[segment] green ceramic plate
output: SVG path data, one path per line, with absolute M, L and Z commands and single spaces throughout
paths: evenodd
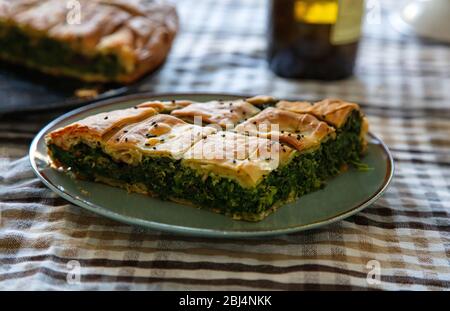
M 63 173 L 49 167 L 44 138 L 45 134 L 55 129 L 83 118 L 100 112 L 129 107 L 150 99 L 187 99 L 195 101 L 205 101 L 219 98 L 226 99 L 235 99 L 236 95 L 200 94 L 171 94 L 155 95 L 141 94 L 117 98 L 83 107 L 63 115 L 46 126 L 35 138 L 30 148 L 30 160 L 35 173 L 48 187 L 72 203 L 91 211 L 122 222 L 164 231 L 189 235 L 216 237 L 244 237 L 276 235 L 310 229 L 329 224 L 350 216 L 373 203 L 387 187 L 393 175 L 394 167 L 392 156 L 387 148 L 379 138 L 370 133 L 368 152 L 363 161 L 373 169 L 367 172 L 362 172 L 352 169 L 331 180 L 324 189 L 302 197 L 295 202 L 284 206 L 261 222 L 253 223 L 233 220 L 225 216 L 208 211 L 161 200 L 138 194 L 129 194 L 125 190 L 91 182 L 75 180 Z

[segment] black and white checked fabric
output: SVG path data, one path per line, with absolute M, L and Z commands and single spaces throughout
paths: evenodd
M 447 290 L 450 286 L 450 47 L 401 35 L 392 28 L 387 14 L 399 1 L 377 1 L 382 15 L 378 24 L 366 23 L 355 78 L 337 82 L 294 81 L 278 78 L 269 71 L 265 59 L 265 26 L 268 3 L 262 0 L 204 0 L 194 1 L 181 0 L 177 3 L 182 23 L 180 34 L 163 69 L 140 89 L 158 92 L 222 92 L 275 95 L 281 98 L 316 99 L 332 96 L 361 103 L 370 120 L 371 130 L 382 137 L 394 153 L 397 169 L 392 185 L 385 195 L 372 206 L 348 219 L 320 229 L 268 239 L 216 240 L 175 236 L 120 224 L 92 214 L 68 203 L 43 186 L 32 173 L 26 156 L 30 141 L 41 127 L 64 111 L 0 116 L 0 289 L 239 289 L 330 289 Z M 367 276 L 374 259 L 380 268 L 380 282 L 367 282 Z M 73 281 L 70 268 L 78 266 L 81 278 Z

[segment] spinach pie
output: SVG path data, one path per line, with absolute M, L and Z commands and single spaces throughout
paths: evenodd
M 91 82 L 108 82 L 131 83 L 160 65 L 167 56 L 178 28 L 178 18 L 174 7 L 158 1 L 150 0 L 80 0 L 72 1 L 50 0 L 0 0 L 0 59 L 8 62 L 20 64 L 56 76 L 67 76 Z
M 279 101 L 269 96 L 260 96 L 252 98 L 230 101 L 219 100 L 203 103 L 187 101 L 158 101 L 144 102 L 134 107 L 94 115 L 49 133 L 46 137 L 49 155 L 53 166 L 67 171 L 75 177 L 105 183 L 132 191 L 203 208 L 225 214 L 235 219 L 259 221 L 283 204 L 325 186 L 328 179 L 344 171 L 351 163 L 358 164 L 366 148 L 367 121 L 358 104 L 329 99 L 315 103 Z

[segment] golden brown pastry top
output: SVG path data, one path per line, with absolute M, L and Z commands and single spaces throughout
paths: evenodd
M 170 101 L 149 101 L 139 104 L 138 107 L 150 107 L 155 109 L 159 112 L 164 113 L 169 113 L 174 110 L 176 109 L 180 109 L 189 105 L 193 103 L 192 101 L 184 100 L 174 100 Z
M 130 108 L 124 109 L 101 113 L 88 117 L 64 127 L 51 132 L 46 137 L 47 142 L 52 143 L 66 150 L 80 141 L 92 146 L 99 144 L 97 143 L 103 144 L 103 142 L 121 128 L 129 124 L 141 121 L 157 113 L 156 109 L 144 107 L 142 108 L 134 107 Z
M 254 186 L 261 181 L 264 176 L 281 166 L 287 163 L 295 153 L 293 149 L 268 139 L 251 136 L 242 135 L 237 133 L 225 131 L 220 131 L 210 135 L 199 141 L 183 155 L 183 163 L 191 167 L 200 171 L 210 172 L 237 180 L 240 184 L 246 187 Z
M 235 129 L 238 132 L 251 134 L 278 140 L 282 143 L 286 143 L 299 151 L 305 151 L 319 146 L 321 142 L 335 135 L 335 130 L 324 122 L 320 121 L 310 114 L 299 114 L 271 107 L 265 109 L 257 115 L 238 125 Z
M 66 42 L 72 47 L 88 55 L 96 53 L 113 53 L 119 56 L 122 63 L 128 72 L 133 72 L 140 63 L 150 62 L 152 59 L 159 62 L 167 52 L 178 29 L 178 18 L 174 7 L 159 1 L 147 0 L 78 0 L 81 20 L 77 24 L 74 16 L 79 8 L 68 7 L 67 1 L 55 0 L 0 0 L 0 21 L 4 20 L 9 23 L 18 25 L 23 29 L 28 29 L 30 34 L 41 35 Z M 68 19 L 73 19 L 74 23 L 67 23 Z
M 274 103 L 278 100 L 275 97 L 266 95 L 259 95 L 249 98 L 247 98 L 246 101 L 256 106 L 261 105 Z
M 355 103 L 346 102 L 338 99 L 326 99 L 312 104 L 308 102 L 299 102 L 281 101 L 277 103 L 276 107 L 285 110 L 297 113 L 309 113 L 314 115 L 319 119 L 324 121 L 338 128 L 342 127 L 345 123 L 347 119 L 353 111 L 360 111 L 359 105 Z
M 158 114 L 136 124 L 132 124 L 123 128 L 105 142 L 105 151 L 117 160 L 120 160 L 130 164 L 136 164 L 142 161 L 142 155 L 168 156 L 179 160 L 185 152 L 193 145 L 200 140 L 217 131 L 211 127 L 203 127 L 189 124 L 175 117 L 165 114 Z
M 173 110 L 171 114 L 178 117 L 185 119 L 191 122 L 195 121 L 195 117 L 199 118 L 199 121 L 204 123 L 217 124 L 224 128 L 228 125 L 235 125 L 241 121 L 251 117 L 259 112 L 260 110 L 244 100 L 237 100 L 235 101 L 215 101 L 199 103 L 194 103 L 178 110 Z

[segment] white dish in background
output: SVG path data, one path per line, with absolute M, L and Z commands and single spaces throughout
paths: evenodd
M 401 6 L 401 9 L 391 15 L 392 24 L 397 31 L 408 34 L 414 34 L 424 38 L 450 43 L 450 0 L 414 0 L 412 1 L 408 1 L 405 5 Z

